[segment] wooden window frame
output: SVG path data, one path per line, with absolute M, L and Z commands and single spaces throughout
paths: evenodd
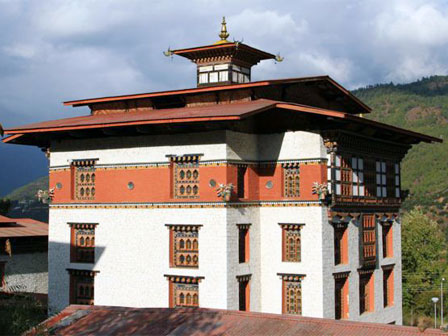
M 360 315 L 373 312 L 375 311 L 375 288 L 374 284 L 375 280 L 374 271 L 372 270 L 359 270 L 359 303 Z
M 383 274 L 383 306 L 384 308 L 389 307 L 393 307 L 394 305 L 394 266 L 392 265 L 390 266 L 385 266 L 382 268 Z
M 376 174 L 376 197 L 379 198 L 386 198 L 387 196 L 388 191 L 387 184 L 387 176 L 388 172 L 387 165 L 386 161 L 378 159 L 377 159 L 375 164 Z
M 238 289 L 239 307 L 239 311 L 250 311 L 250 286 L 251 274 L 247 274 L 247 275 L 236 276 L 238 283 Z
M 341 319 L 342 320 L 350 318 L 349 317 L 349 276 L 350 272 L 344 272 L 340 273 L 333 273 L 335 284 L 335 320 Z
M 173 155 L 166 155 L 170 158 L 171 179 L 172 183 L 171 184 L 171 196 L 175 199 L 198 199 L 200 196 L 200 167 L 199 160 L 203 154 L 190 154 L 181 156 Z
M 363 158 L 356 156 L 352 156 L 351 159 L 351 164 L 352 176 L 351 180 L 352 188 L 352 196 L 357 197 L 365 197 L 366 193 L 365 192 L 365 187 L 364 164 L 364 158 Z
M 91 264 L 95 262 L 95 234 L 97 223 L 69 223 L 70 229 L 71 240 L 70 249 L 70 263 L 89 263 Z M 79 246 L 76 238 L 77 230 L 93 231 L 93 234 L 85 234 L 86 238 L 82 237 L 80 238 L 86 241 L 85 246 Z M 89 244 L 87 243 L 87 239 L 89 239 Z
M 238 230 L 238 260 L 240 264 L 243 263 L 248 263 L 250 260 L 250 228 L 251 224 L 237 224 Z
M 199 288 L 199 283 L 205 278 L 201 277 L 182 276 L 172 275 L 164 275 L 167 279 L 169 283 L 169 293 L 168 297 L 169 301 L 169 308 L 184 307 L 199 307 L 200 303 Z M 184 293 L 190 294 L 190 300 L 188 300 Z M 183 293 L 184 298 L 180 298 Z
M 183 225 L 165 224 L 169 230 L 169 268 L 199 268 L 199 230 L 203 225 L 195 225 L 187 224 Z M 183 248 L 180 242 L 185 239 Z M 187 262 L 187 257 L 190 257 L 191 263 Z M 190 247 L 188 247 L 187 241 L 190 241 Z M 183 263 L 181 259 L 183 257 L 186 263 Z M 180 244 L 176 244 L 178 240 Z M 181 237 L 185 235 L 185 238 Z M 179 235 L 179 237 L 175 236 Z
M 286 163 L 282 164 L 283 178 L 283 198 L 299 198 L 301 193 L 300 190 L 301 183 L 300 182 L 300 163 L 296 162 L 297 163 Z
M 368 266 L 375 267 L 377 260 L 377 220 L 375 214 L 362 214 L 361 219 L 361 230 L 359 230 L 361 235 L 360 239 L 361 245 L 361 263 L 364 267 Z
M 301 230 L 305 224 L 278 223 L 282 230 L 282 262 L 302 262 L 302 234 Z M 292 238 L 293 242 L 292 247 L 289 243 Z M 292 254 L 295 257 L 290 258 Z
M 383 248 L 382 250 L 383 254 L 383 258 L 392 258 L 394 254 L 393 243 L 393 225 L 391 222 L 387 221 L 382 223 L 382 242 Z
M 340 222 L 341 223 L 333 223 L 334 231 L 334 259 L 335 265 L 345 265 L 349 263 L 348 242 L 348 234 L 349 232 L 348 227 L 348 223 L 344 223 Z
M 394 171 L 394 181 L 393 186 L 394 184 L 395 188 L 394 192 L 395 198 L 401 198 L 401 171 L 400 163 L 394 163 L 393 167 Z
M 97 271 L 82 270 L 72 269 L 66 269 L 69 273 L 70 279 L 70 298 L 69 303 L 72 304 L 90 305 L 94 305 L 94 280 L 97 273 L 100 273 Z M 88 290 L 89 294 L 84 297 L 79 298 L 77 294 L 78 290 L 78 286 L 83 286 L 83 292 Z
M 305 276 L 306 275 L 292 274 L 285 274 L 277 273 L 281 277 L 282 283 L 282 314 L 297 315 L 302 315 L 302 282 Z M 299 296 L 297 300 L 293 303 L 293 307 L 295 307 L 294 311 L 291 312 L 289 303 L 291 302 L 290 293 L 291 289 L 299 292 Z M 293 294 L 296 295 L 297 293 Z
M 72 199 L 78 201 L 89 201 L 94 200 L 97 193 L 96 182 L 97 178 L 96 167 L 96 161 L 99 159 L 84 159 L 80 160 L 73 160 L 71 164 L 72 184 Z

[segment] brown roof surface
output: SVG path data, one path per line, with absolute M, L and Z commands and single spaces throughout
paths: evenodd
M 79 100 L 67 101 L 63 105 L 80 106 L 102 102 L 121 101 L 125 100 L 169 96 L 221 91 L 243 89 L 275 85 L 318 82 L 324 82 L 329 84 L 339 91 L 342 95 L 347 97 L 351 100 L 358 106 L 360 110 L 358 113 L 371 113 L 371 108 L 364 103 L 341 85 L 328 76 L 313 76 L 309 77 L 293 78 L 267 80 L 245 83 L 226 85 L 222 85 L 210 87 L 200 87 L 184 89 L 155 92 L 105 97 L 92 98 Z
M 23 237 L 44 236 L 48 236 L 48 224 L 43 222 L 28 218 L 9 218 L 4 216 L 0 216 L 0 238 Z
M 208 335 L 295 335 L 318 336 L 343 335 L 358 336 L 386 336 L 439 335 L 446 334 L 439 330 L 428 329 L 421 333 L 416 327 L 411 327 L 372 323 L 344 321 L 296 316 L 270 314 L 196 308 L 171 309 L 163 308 L 136 308 L 93 306 L 69 306 L 59 314 L 43 323 L 56 335 L 174 335 L 178 336 L 185 335 L 191 336 Z
M 9 142 L 27 133 L 36 133 L 81 130 L 110 127 L 130 126 L 154 124 L 162 124 L 219 121 L 228 120 L 240 120 L 249 116 L 274 108 L 284 109 L 296 112 L 308 113 L 342 119 L 358 124 L 362 124 L 391 131 L 418 139 L 416 142 L 422 141 L 429 142 L 435 141 L 441 143 L 440 139 L 359 117 L 346 113 L 303 105 L 264 99 L 252 100 L 254 101 L 226 104 L 219 104 L 194 107 L 189 107 L 165 109 L 157 109 L 146 112 L 135 112 L 91 115 L 78 117 L 55 120 L 31 124 L 5 130 L 5 134 L 13 136 L 2 140 L 4 142 Z
M 259 112 L 274 106 L 276 102 L 271 100 L 261 99 L 258 100 L 240 103 L 209 105 L 205 106 L 163 109 L 158 109 L 147 112 L 135 112 L 107 114 L 92 115 L 54 120 L 26 125 L 6 130 L 4 134 L 39 132 L 53 130 L 73 130 L 79 128 L 96 128 L 100 127 L 150 124 L 163 123 L 229 120 L 237 120 L 250 114 L 255 112 Z

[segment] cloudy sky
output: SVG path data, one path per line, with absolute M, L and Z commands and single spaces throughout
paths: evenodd
M 61 101 L 93 97 L 154 91 L 195 86 L 195 66 L 184 58 L 165 58 L 161 52 L 169 47 L 178 48 L 209 44 L 217 40 L 221 17 L 225 14 L 231 38 L 258 48 L 285 56 L 285 62 L 278 64 L 267 60 L 253 69 L 253 80 L 328 74 L 350 89 L 371 84 L 386 82 L 403 83 L 434 74 L 446 75 L 448 71 L 448 0 L 297 0 L 293 1 L 211 0 L 182 1 L 114 0 L 0 0 L 0 122 L 6 127 L 37 121 L 67 117 L 86 113 L 85 109 L 62 107 Z M 46 162 L 38 150 L 9 145 L 0 145 L 0 197 L 12 188 L 46 173 Z

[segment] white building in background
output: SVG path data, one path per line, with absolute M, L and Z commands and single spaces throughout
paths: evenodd
M 401 263 L 400 226 L 397 216 L 401 202 L 400 179 L 400 162 L 413 143 L 439 141 L 435 138 L 364 119 L 358 115 L 371 112 L 368 107 L 327 76 L 250 82 L 251 67 L 263 59 L 282 59 L 239 42 L 228 42 L 224 23 L 218 42 L 212 45 L 165 52 L 186 57 L 197 64 L 198 88 L 65 102 L 72 106 L 89 106 L 91 115 L 51 121 L 9 129 L 3 142 L 38 146 L 47 150 L 50 157 L 50 188 L 55 188 L 54 200 L 50 206 L 49 283 L 49 303 L 51 312 L 59 311 L 71 303 L 139 307 L 165 307 L 194 306 L 401 324 Z

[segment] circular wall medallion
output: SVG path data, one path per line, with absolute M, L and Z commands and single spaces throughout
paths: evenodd
M 128 185 L 128 189 L 133 190 L 134 188 L 134 183 L 133 182 L 129 182 Z
M 57 184 L 56 182 L 56 188 L 58 189 L 62 189 L 62 183 L 58 182 Z
M 273 187 L 273 182 L 272 181 L 268 181 L 265 186 L 266 186 L 267 189 L 272 189 Z
M 211 187 L 215 187 L 217 183 L 216 182 L 214 179 L 211 179 L 209 182 L 209 186 Z

